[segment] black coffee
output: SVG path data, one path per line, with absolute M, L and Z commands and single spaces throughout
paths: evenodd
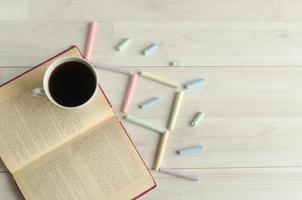
M 69 61 L 60 65 L 54 70 L 50 76 L 49 83 L 49 90 L 52 97 L 57 103 L 63 106 L 69 107 L 73 107 L 78 106 L 84 103 L 91 98 L 95 90 L 96 84 L 96 78 L 92 70 L 85 65 L 81 63 L 73 61 Z

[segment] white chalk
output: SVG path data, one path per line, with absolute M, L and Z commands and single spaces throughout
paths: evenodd
M 172 170 L 168 168 L 164 167 L 160 167 L 160 170 L 159 171 L 170 175 L 178 177 L 183 178 L 197 182 L 200 180 L 200 177 L 196 175 L 182 172 L 178 170 Z
M 185 84 L 184 83 L 184 88 L 187 90 L 193 89 L 194 88 L 199 87 L 203 85 L 205 81 L 204 79 L 196 79 L 198 80 L 194 80 L 189 82 Z
M 171 61 L 170 64 L 172 66 L 182 66 L 182 62 L 180 61 Z
M 140 107 L 141 109 L 148 108 L 160 102 L 160 97 L 154 97 L 140 104 Z
M 143 50 L 143 54 L 146 55 L 150 55 L 154 53 L 159 47 L 159 45 L 154 43 L 148 46 L 148 47 Z
M 186 155 L 191 155 L 197 153 L 202 152 L 203 148 L 202 145 L 197 145 L 195 146 L 194 146 L 186 148 L 181 149 L 177 151 L 178 154 L 188 156 Z
M 125 50 L 131 43 L 133 41 L 129 38 L 126 38 L 124 39 L 120 42 L 116 48 L 117 48 L 117 50 L 121 51 Z

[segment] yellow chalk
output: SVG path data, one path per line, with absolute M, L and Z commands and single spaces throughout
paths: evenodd
M 175 96 L 174 102 L 170 116 L 170 118 L 168 124 L 168 129 L 171 130 L 174 128 L 177 116 L 179 112 L 180 107 L 183 97 L 183 93 L 184 92 L 180 91 L 176 93 Z
M 179 88 L 180 86 L 179 84 L 175 82 L 161 77 L 154 74 L 149 73 L 144 71 L 141 71 L 140 74 L 142 77 L 155 81 L 156 81 L 163 84 L 176 88 Z

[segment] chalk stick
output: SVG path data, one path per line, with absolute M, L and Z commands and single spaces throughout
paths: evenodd
M 168 123 L 168 129 L 172 130 L 173 129 L 174 129 L 176 121 L 176 119 L 178 115 L 181 104 L 183 97 L 183 92 L 181 91 L 177 92 L 176 93 L 174 99 L 174 101 L 173 106 L 171 111 L 170 116 Z
M 204 84 L 205 80 L 203 79 L 196 79 L 198 80 L 194 80 L 189 82 L 185 84 L 184 83 L 184 87 L 187 91 L 188 90 L 195 88 L 200 87 Z
M 89 31 L 87 37 L 86 45 L 84 53 L 84 58 L 88 59 L 89 61 L 91 58 L 92 52 L 94 44 L 95 37 L 97 29 L 97 25 L 98 25 L 96 21 L 94 21 L 90 24 L 89 29 Z
M 153 106 L 154 105 L 158 104 L 160 101 L 160 97 L 154 97 L 140 104 L 139 107 L 142 109 L 148 108 Z
M 161 77 L 157 75 L 153 74 L 143 71 L 141 71 L 140 74 L 142 77 L 158 82 L 169 86 L 175 88 L 179 88 L 179 84 L 175 82 Z
M 197 145 L 195 146 L 190 147 L 186 148 L 183 148 L 177 151 L 177 152 L 179 155 L 183 155 L 185 156 L 194 154 L 202 152 L 203 148 L 202 145 Z
M 136 85 L 138 79 L 138 75 L 136 74 L 132 74 L 134 75 L 130 76 L 125 94 L 124 95 L 123 103 L 122 104 L 121 111 L 125 113 L 128 111 L 129 106 L 132 99 L 133 95 Z
M 124 39 L 120 42 L 116 48 L 117 48 L 117 50 L 121 51 L 125 50 L 131 43 L 133 41 L 129 38 L 126 38 Z
M 170 134 L 170 130 L 166 130 L 164 133 L 164 134 L 161 135 L 160 142 L 158 147 L 156 156 L 154 161 L 154 165 L 153 166 L 154 170 L 158 171 L 160 167 L 161 163 L 162 160 L 166 149 L 168 138 Z
M 200 112 L 198 112 L 193 119 L 191 123 L 191 124 L 192 127 L 196 127 L 203 117 L 204 115 L 204 113 Z
M 93 64 L 95 67 L 96 68 L 110 71 L 118 73 L 127 74 L 125 75 L 130 75 L 134 74 L 134 71 L 120 66 L 117 66 L 108 64 L 98 63 L 93 63 Z
M 159 47 L 159 45 L 154 43 L 150 45 L 143 50 L 143 54 L 146 55 L 150 55 L 154 53 Z
M 151 124 L 150 123 L 138 118 L 133 116 L 129 114 L 128 113 L 125 117 L 126 120 L 135 124 L 143 127 L 153 131 L 157 132 L 161 134 L 165 132 L 165 129 L 160 128 L 155 125 Z
M 160 170 L 159 171 L 170 175 L 186 179 L 191 180 L 197 182 L 200 180 L 200 177 L 196 175 L 183 172 L 182 172 L 178 170 L 172 170 L 168 168 L 164 167 L 160 167 Z

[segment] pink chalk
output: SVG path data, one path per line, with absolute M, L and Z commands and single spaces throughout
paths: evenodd
M 95 37 L 97 28 L 97 24 L 98 25 L 96 21 L 94 21 L 90 24 L 89 31 L 87 37 L 86 45 L 84 53 L 84 58 L 85 58 L 89 60 L 91 59 L 91 56 L 93 48 Z
M 135 89 L 138 78 L 138 75 L 137 74 L 133 74 L 129 79 L 127 89 L 125 93 L 124 98 L 121 109 L 122 112 L 126 113 L 128 110 L 130 103 L 132 99 L 133 94 Z
M 199 176 L 195 176 L 197 175 L 187 173 L 181 172 L 177 170 L 172 170 L 168 168 L 162 167 L 161 166 L 159 171 L 170 175 L 175 176 L 182 178 L 183 178 L 194 181 L 198 182 L 200 180 Z

